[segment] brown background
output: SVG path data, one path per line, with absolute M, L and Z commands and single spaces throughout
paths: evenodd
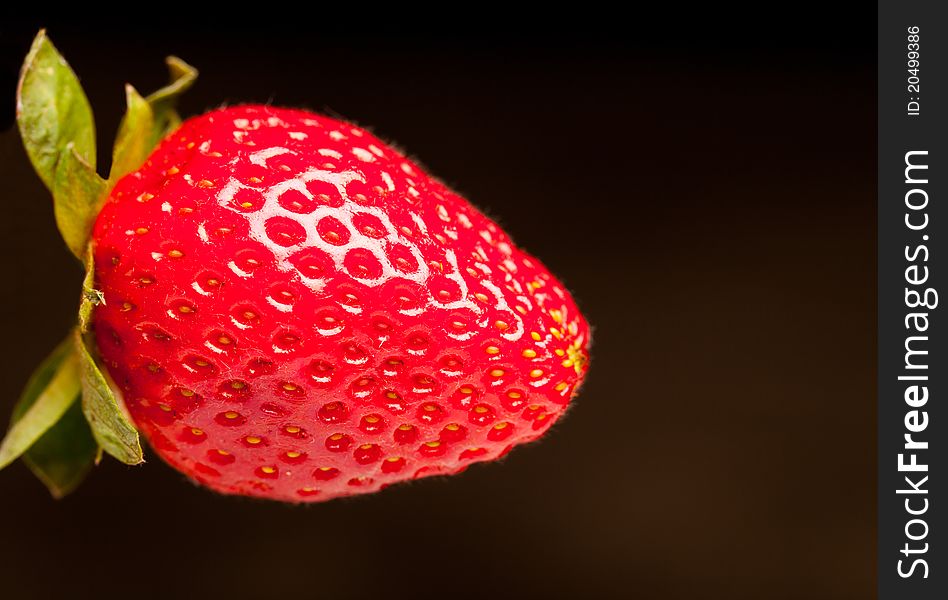
M 214 496 L 189 484 L 156 459 L 135 469 L 107 460 L 71 498 L 55 503 L 21 464 L 0 472 L 0 596 L 7 598 L 164 598 L 869 598 L 875 594 L 875 114 L 874 17 L 798 11 L 769 17 L 711 13 L 693 16 L 686 24 L 642 14 L 631 27 L 609 30 L 609 15 L 515 33 L 461 33 L 413 23 L 370 34 L 350 19 L 313 19 L 288 30 L 247 21 L 132 30 L 115 21 L 80 24 L 39 19 L 7 19 L 1 27 L 3 127 L 11 125 L 15 70 L 41 21 L 83 80 L 100 123 L 100 148 L 108 148 L 122 109 L 124 80 L 147 92 L 163 83 L 162 56 L 173 51 L 202 69 L 201 79 L 182 107 L 192 114 L 224 102 L 261 101 L 335 111 L 398 143 L 502 223 L 515 239 L 561 275 L 596 328 L 591 377 L 572 411 L 543 442 L 515 451 L 503 464 L 473 468 L 462 476 L 401 486 L 377 495 L 302 508 Z M 4 203 L 0 227 L 0 264 L 5 282 L 0 322 L 6 341 L 0 373 L 5 389 L 0 410 L 7 414 L 31 368 L 70 326 L 80 273 L 54 232 L 50 203 L 11 131 L 0 136 L 0 181 Z

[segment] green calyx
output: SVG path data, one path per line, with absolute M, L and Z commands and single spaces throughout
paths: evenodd
M 130 84 L 125 87 L 127 110 L 116 135 L 109 178 L 100 177 L 96 169 L 95 127 L 90 105 L 74 73 L 41 29 L 37 35 L 23 65 L 17 91 L 17 124 L 27 153 L 36 172 L 52 194 L 57 225 L 65 243 L 86 269 L 78 316 L 78 325 L 34 371 L 13 411 L 10 428 L 0 444 L 0 470 L 20 457 L 58 499 L 74 489 L 104 452 L 129 465 L 144 462 L 138 433 L 126 414 L 119 394 L 99 363 L 91 330 L 93 309 L 106 300 L 95 286 L 91 230 L 101 207 L 119 178 L 140 167 L 160 140 L 182 122 L 175 110 L 176 99 L 194 83 L 198 72 L 175 56 L 167 59 L 172 82 L 144 99 Z
M 53 195 L 57 225 L 68 247 L 79 260 L 83 260 L 92 226 L 102 204 L 117 181 L 124 175 L 141 166 L 158 141 L 181 123 L 174 108 L 176 101 L 196 80 L 197 71 L 176 57 L 167 58 L 172 83 L 143 99 L 131 85 L 126 85 L 127 112 L 122 121 L 114 145 L 111 171 L 105 180 L 96 171 L 95 127 L 91 107 L 75 74 L 41 29 L 36 37 L 22 67 L 17 93 L 17 124 L 27 153 L 38 175 Z

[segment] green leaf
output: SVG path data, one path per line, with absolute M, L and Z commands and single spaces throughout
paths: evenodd
M 49 394 L 56 376 L 62 377 L 63 369 L 71 369 L 73 378 L 68 408 L 56 422 L 38 437 L 21 456 L 22 460 L 47 487 L 55 498 L 61 498 L 73 490 L 86 476 L 94 463 L 98 448 L 81 410 L 81 389 L 78 370 L 78 358 L 75 352 L 74 337 L 71 333 L 36 369 L 27 384 L 13 412 L 10 432 L 23 427 L 38 414 L 38 406 L 44 393 Z
M 143 455 L 137 431 L 126 415 L 116 394 L 105 375 L 96 363 L 87 345 L 85 337 L 76 329 L 75 336 L 82 386 L 82 410 L 90 426 L 95 439 L 104 451 L 124 463 L 132 465 L 143 462 Z
M 67 341 L 60 344 L 40 366 L 30 379 L 14 412 L 14 421 L 0 447 L 0 469 L 8 465 L 25 452 L 62 417 L 69 407 L 78 399 L 80 392 L 79 363 L 71 343 Z
M 87 99 L 74 73 L 46 36 L 45 30 L 40 30 L 35 39 L 22 67 L 17 92 L 17 124 L 28 155 L 37 173 L 50 191 L 54 190 L 58 162 L 67 144 L 72 143 L 77 154 L 94 169 L 96 163 L 95 132 L 92 112 Z
M 113 158 L 108 183 L 109 188 L 113 187 L 118 180 L 126 174 L 140 167 L 145 161 L 152 150 L 155 124 L 153 112 L 150 104 L 130 85 L 126 84 L 126 96 L 127 110 L 120 125 L 113 150 Z
M 168 85 L 149 95 L 146 99 L 152 109 L 154 116 L 154 129 L 150 147 L 154 147 L 162 138 L 180 125 L 181 121 L 175 109 L 178 98 L 194 84 L 199 72 L 193 67 L 177 57 L 169 56 L 166 60 L 169 69 L 170 81 Z
M 193 67 L 175 57 L 168 57 L 166 61 L 169 68 L 171 83 L 143 99 L 131 85 L 126 85 L 126 96 L 127 110 L 122 122 L 114 145 L 112 167 L 108 182 L 108 189 L 112 188 L 121 177 L 138 168 L 143 164 L 152 150 L 164 136 L 180 125 L 180 118 L 174 110 L 178 98 L 196 81 L 197 72 Z
M 68 247 L 78 259 L 83 259 L 92 227 L 106 193 L 106 183 L 95 171 L 77 152 L 71 141 L 66 146 L 56 166 L 53 191 L 55 216 L 59 230 Z
M 47 487 L 52 495 L 58 499 L 72 492 L 83 480 L 97 461 L 96 457 L 100 449 L 93 436 L 81 408 L 78 393 L 76 400 L 57 423 L 52 427 L 22 456 L 22 460 Z
M 93 465 L 98 447 L 81 412 L 81 390 L 77 380 L 72 403 L 60 419 L 41 436 L 20 458 L 47 487 L 55 498 L 61 498 L 73 490 L 85 477 Z M 14 409 L 11 422 L 16 423 L 26 415 L 67 357 L 72 356 L 72 360 L 76 360 L 74 349 L 74 339 L 71 333 L 41 364 L 30 378 L 19 401 Z

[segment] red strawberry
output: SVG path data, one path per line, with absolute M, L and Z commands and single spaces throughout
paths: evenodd
M 188 121 L 165 138 L 139 169 L 118 181 L 98 215 L 92 234 L 96 288 L 105 298 L 94 310 L 92 321 L 98 350 L 137 428 L 164 460 L 197 482 L 221 492 L 300 502 L 376 491 L 392 483 L 431 475 L 457 473 L 472 463 L 500 458 L 513 446 L 539 438 L 566 409 L 585 375 L 589 331 L 568 292 L 538 261 L 514 247 L 506 233 L 467 202 L 372 134 L 351 124 L 304 111 L 249 105 L 213 111 Z
M 458 472 L 471 462 L 498 458 L 513 445 L 535 439 L 563 412 L 583 374 L 587 326 L 564 288 L 534 259 L 517 250 L 497 226 L 410 161 L 361 128 L 312 113 L 261 106 L 242 106 L 212 112 L 190 120 L 167 138 L 139 170 L 121 180 L 100 213 L 94 232 L 97 282 L 107 301 L 95 311 L 96 340 L 113 378 L 119 383 L 136 424 L 163 459 L 193 478 L 219 491 L 298 501 L 374 491 L 390 483 L 426 475 Z

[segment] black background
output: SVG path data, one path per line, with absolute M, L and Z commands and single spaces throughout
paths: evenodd
M 570 414 L 541 443 L 513 452 L 502 464 L 473 468 L 461 476 L 400 486 L 372 496 L 300 508 L 217 496 L 192 486 L 156 459 L 133 469 L 107 459 L 75 495 L 56 503 L 19 463 L 0 473 L 0 594 L 7 598 L 464 598 L 869 598 L 875 595 L 875 11 L 844 15 L 796 5 L 769 15 L 673 6 L 669 13 L 567 15 L 554 28 L 528 15 L 512 23 L 507 12 L 490 13 L 478 30 L 411 19 L 366 25 L 356 5 L 345 15 L 299 17 L 282 4 L 197 23 L 179 12 L 160 25 L 12 17 L 0 24 L 0 127 L 11 127 L 16 71 L 41 23 L 82 79 L 98 120 L 100 153 L 105 156 L 123 108 L 125 80 L 147 93 L 164 82 L 163 55 L 176 53 L 202 70 L 198 85 L 183 99 L 183 113 L 194 114 L 225 102 L 260 101 L 336 112 L 396 142 L 491 215 L 565 281 L 596 330 L 590 378 Z M 0 323 L 7 341 L 0 366 L 5 391 L 0 408 L 8 412 L 29 372 L 70 326 L 81 274 L 56 234 L 49 200 L 11 130 L 0 136 L 0 264 L 5 282 Z

